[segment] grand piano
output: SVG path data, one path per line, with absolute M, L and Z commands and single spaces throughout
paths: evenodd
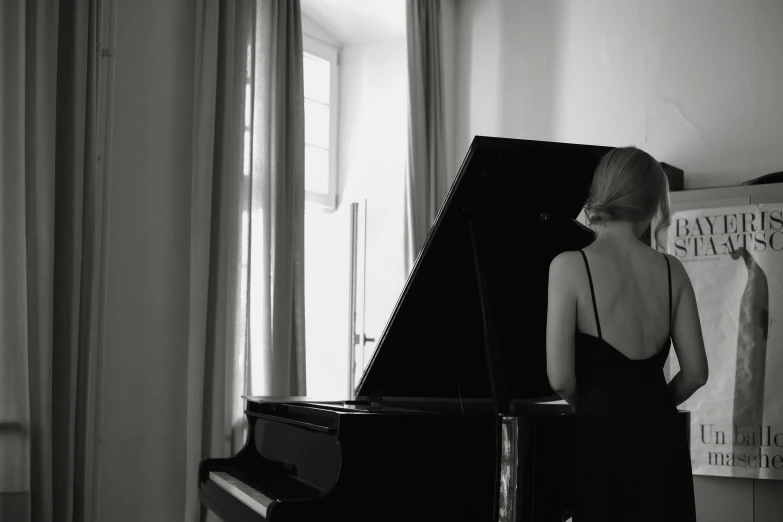
M 593 241 L 594 233 L 574 220 L 584 205 L 595 167 L 608 147 L 480 137 L 473 141 L 360 382 L 353 401 L 324 401 L 295 397 L 246 397 L 248 434 L 245 446 L 234 457 L 202 460 L 199 470 L 200 501 L 225 521 L 432 521 L 563 522 L 569 518 L 573 501 L 573 411 L 552 392 L 546 374 L 545 337 L 548 265 L 559 252 L 581 248 Z M 683 436 L 687 436 L 689 417 L 682 411 Z

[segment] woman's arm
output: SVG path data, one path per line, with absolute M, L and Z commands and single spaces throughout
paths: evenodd
M 679 288 L 674 311 L 672 334 L 674 347 L 679 364 L 680 370 L 669 383 L 669 388 L 675 405 L 679 406 L 707 382 L 709 371 L 695 295 L 691 282 L 682 264 L 674 256 L 668 256 L 672 266 L 672 279 L 678 283 Z
M 575 360 L 576 300 L 574 275 L 576 272 L 577 252 L 563 252 L 554 258 L 550 264 L 549 273 L 546 339 L 547 373 L 550 385 L 555 392 L 572 406 L 576 407 L 577 399 L 576 390 Z

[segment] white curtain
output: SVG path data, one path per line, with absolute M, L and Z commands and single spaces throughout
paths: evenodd
M 228 457 L 239 450 L 245 439 L 242 395 L 305 395 L 304 248 L 304 110 L 301 18 L 299 0 L 199 0 L 197 7 L 192 197 L 187 419 L 184 436 L 187 462 L 185 520 L 194 521 L 205 516 L 198 499 L 198 463 L 206 457 Z
M 409 142 L 405 181 L 405 250 L 406 274 L 410 272 L 449 189 L 451 181 L 455 175 L 453 157 L 455 67 L 455 6 L 453 0 L 407 0 L 406 9 L 407 51 L 409 85 L 408 116 Z
M 98 36 L 112 3 L 98 0 L 17 0 L 0 2 L 0 476 L 0 521 L 93 521 L 93 496 L 96 453 L 95 435 L 104 302 L 106 195 L 109 171 L 100 138 L 108 107 L 99 79 L 106 74 L 108 61 L 98 54 Z

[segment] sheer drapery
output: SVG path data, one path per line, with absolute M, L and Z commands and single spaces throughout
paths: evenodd
M 97 453 L 95 441 L 104 286 L 107 167 L 102 159 L 106 154 L 99 132 L 107 115 L 100 81 L 108 63 L 98 55 L 99 34 L 111 2 L 96 0 L 27 0 L 0 3 L 0 268 L 0 521 L 92 521 L 94 478 Z
M 242 395 L 301 395 L 305 394 L 304 323 L 304 111 L 301 18 L 299 0 L 200 0 L 197 5 L 195 90 L 192 195 L 187 417 L 184 436 L 187 462 L 185 521 L 200 519 L 197 483 L 198 463 L 206 457 L 227 457 L 239 450 L 244 440 Z
M 406 274 L 411 270 L 448 191 L 447 148 L 451 141 L 447 130 L 448 86 L 444 83 L 449 47 L 445 44 L 443 30 L 444 15 L 450 16 L 454 6 L 441 4 L 441 0 L 407 0 L 406 9 L 407 51 L 409 86 L 408 131 L 408 156 L 405 179 L 405 250 Z

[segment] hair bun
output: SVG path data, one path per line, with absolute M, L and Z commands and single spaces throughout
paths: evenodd
M 614 218 L 613 212 L 602 204 L 596 203 L 587 206 L 586 210 L 591 222 L 602 222 L 606 220 Z

